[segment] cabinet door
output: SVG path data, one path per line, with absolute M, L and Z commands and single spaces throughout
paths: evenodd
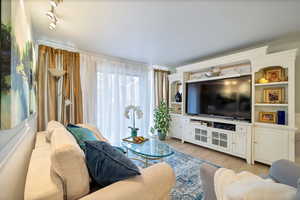
M 275 161 L 281 159 L 288 159 L 288 131 L 275 129 L 266 128 L 260 127 L 256 127 L 255 129 L 254 146 L 254 160 L 262 162 L 268 164 L 270 164 Z
M 190 142 L 194 143 L 194 126 L 192 125 L 187 125 L 185 128 L 184 133 L 183 131 L 183 136 L 184 140 Z
M 207 128 L 195 127 L 194 126 L 193 133 L 193 134 L 195 142 L 202 144 L 206 146 L 210 143 L 210 139 L 208 130 Z
M 247 132 L 247 129 L 243 127 L 237 127 L 236 133 L 233 133 L 232 136 L 232 153 L 242 156 L 246 156 L 247 140 L 246 136 Z
M 172 120 L 170 126 L 170 136 L 173 137 L 180 139 L 182 139 L 182 135 L 185 134 L 186 134 L 187 130 L 186 129 L 186 123 L 187 123 L 185 118 L 183 117 L 172 117 Z
M 178 135 L 180 135 L 180 125 L 179 127 L 180 119 L 177 117 L 172 117 L 172 120 L 170 126 L 169 133 L 170 131 L 170 136 L 173 137 L 178 138 Z
M 215 149 L 219 149 L 225 151 L 229 151 L 230 147 L 230 141 L 229 134 L 221 131 L 213 130 L 211 134 L 211 146 L 215 148 Z

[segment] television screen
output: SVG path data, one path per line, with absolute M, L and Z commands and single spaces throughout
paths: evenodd
M 220 80 L 214 80 L 201 82 L 187 83 L 186 92 L 186 110 L 187 114 L 194 115 L 210 115 L 226 117 L 243 120 L 251 121 L 251 76 L 242 76 L 235 78 L 228 78 Z

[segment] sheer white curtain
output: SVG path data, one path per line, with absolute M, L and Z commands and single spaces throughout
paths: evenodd
M 124 116 L 125 106 L 132 105 L 140 106 L 144 114 L 142 119 L 136 120 L 136 125 L 139 129 L 139 135 L 146 135 L 149 133 L 151 98 L 150 69 L 145 65 L 119 61 L 110 60 L 106 58 L 102 58 L 85 55 L 81 55 L 82 71 L 81 75 L 82 79 L 83 102 L 84 122 L 96 125 L 103 135 L 114 144 L 119 144 L 123 137 L 130 136 L 130 131 L 127 127 L 132 125 L 132 121 L 125 118 Z

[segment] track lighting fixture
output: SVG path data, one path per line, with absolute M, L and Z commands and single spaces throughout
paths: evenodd
M 46 11 L 46 15 L 49 19 L 51 21 L 49 25 L 49 29 L 51 30 L 55 30 L 58 19 L 56 15 L 55 14 L 55 8 L 57 8 L 58 4 L 62 2 L 64 0 L 50 0 L 50 4 L 51 8 L 47 13 Z

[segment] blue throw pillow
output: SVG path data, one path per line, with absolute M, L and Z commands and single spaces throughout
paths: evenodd
M 89 170 L 90 175 L 93 179 L 99 186 L 104 187 L 116 182 L 135 176 L 140 175 L 138 167 L 128 158 L 122 153 L 118 150 L 109 144 L 105 142 L 99 141 L 86 141 L 85 143 L 86 149 L 85 153 L 87 166 Z
M 93 132 L 86 128 L 83 128 L 72 124 L 68 124 L 66 128 L 75 138 L 81 149 L 83 149 L 85 152 L 85 141 L 97 141 L 99 140 L 95 137 Z

